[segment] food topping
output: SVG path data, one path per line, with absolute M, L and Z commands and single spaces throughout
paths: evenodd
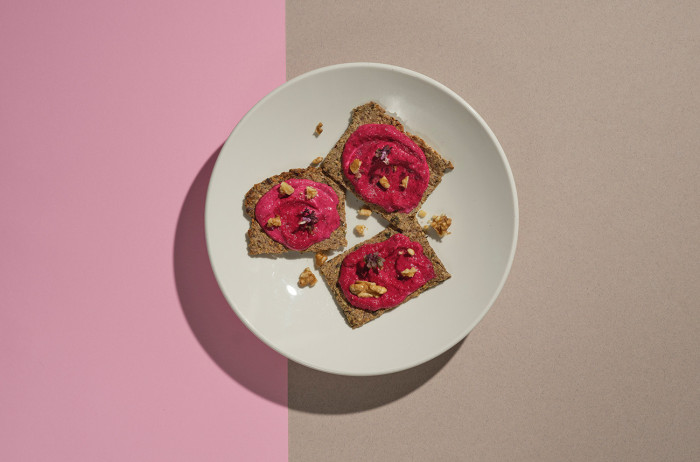
M 317 190 L 313 187 L 311 186 L 307 186 L 305 192 L 306 190 L 306 199 L 309 200 L 313 199 L 317 194 Z
M 430 225 L 437 233 L 441 238 L 448 234 L 452 234 L 447 230 L 451 226 L 452 220 L 443 214 L 438 216 L 437 215 L 433 216 Z
M 290 184 L 286 182 L 282 182 L 279 189 L 280 189 L 281 194 L 289 196 L 289 195 L 293 194 L 294 190 L 294 189 Z

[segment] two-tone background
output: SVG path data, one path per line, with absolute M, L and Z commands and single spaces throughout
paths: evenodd
M 12 0 L 0 8 L 0 461 L 183 460 L 340 461 L 365 460 L 700 461 L 700 6 L 695 1 L 549 2 L 456 1 L 256 2 L 191 1 L 59 2 Z M 222 298 L 211 272 L 204 244 L 203 209 L 208 179 L 219 148 L 239 119 L 266 93 L 290 78 L 324 65 L 360 61 L 382 62 L 407 67 L 437 79 L 460 94 L 484 117 L 499 139 L 511 163 L 520 199 L 520 238 L 511 275 L 498 301 L 467 339 L 442 356 L 418 368 L 387 376 L 356 378 L 328 375 L 292 363 L 267 348 L 243 327 Z

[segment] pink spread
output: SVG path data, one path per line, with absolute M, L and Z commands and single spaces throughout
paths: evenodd
M 429 182 L 430 173 L 424 152 L 411 138 L 391 125 L 379 124 L 368 124 L 358 127 L 348 139 L 345 145 L 341 161 L 344 175 L 352 184 L 356 193 L 365 201 L 381 206 L 387 212 L 410 212 L 419 204 Z M 352 172 L 353 163 L 357 158 L 361 163 L 356 173 Z M 387 178 L 381 185 L 382 177 Z
M 340 219 L 337 209 L 339 198 L 333 189 L 328 185 L 305 179 L 290 179 L 285 182 L 293 187 L 295 191 L 290 195 L 285 195 L 280 190 L 280 185 L 275 186 L 259 199 L 255 209 L 255 218 L 268 236 L 289 248 L 295 250 L 304 250 L 316 243 L 326 239 L 340 226 Z M 316 192 L 315 198 L 307 199 L 307 186 L 314 188 Z M 276 217 L 280 217 L 280 226 L 268 225 L 268 220 Z
M 406 236 L 402 234 L 396 234 L 386 240 L 378 243 L 364 245 L 346 256 L 342 263 L 338 283 L 349 303 L 355 307 L 371 311 L 397 306 L 408 296 L 436 276 L 431 262 L 424 254 L 420 243 L 412 241 Z M 386 293 L 376 297 L 360 297 L 350 292 L 350 286 L 358 281 L 365 281 L 372 282 L 387 289 Z M 402 275 L 403 270 L 417 269 L 412 277 Z M 408 249 L 413 249 L 413 256 L 409 253 Z

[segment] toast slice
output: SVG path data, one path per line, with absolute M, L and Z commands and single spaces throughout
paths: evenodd
M 244 200 L 244 209 L 251 221 L 250 227 L 247 233 L 248 243 L 248 252 L 251 256 L 264 254 L 273 255 L 296 251 L 291 249 L 269 237 L 255 218 L 255 207 L 260 198 L 275 186 L 289 179 L 307 179 L 312 181 L 326 184 L 334 190 L 339 199 L 337 210 L 340 217 L 340 226 L 326 239 L 316 243 L 301 252 L 317 252 L 328 250 L 341 249 L 347 245 L 346 234 L 345 199 L 345 191 L 318 168 L 310 167 L 305 169 L 293 169 L 266 179 L 252 187 L 246 194 Z
M 392 125 L 408 136 L 422 149 L 425 154 L 430 173 L 429 182 L 419 204 L 408 213 L 398 212 L 388 213 L 380 206 L 371 203 L 367 203 L 371 210 L 375 211 L 389 221 L 391 225 L 401 230 L 409 229 L 412 225 L 412 218 L 440 182 L 445 172 L 453 167 L 451 163 L 445 159 L 422 139 L 416 135 L 406 132 L 401 122 L 386 113 L 385 109 L 376 102 L 369 102 L 353 109 L 349 126 L 325 158 L 321 165 L 322 171 L 338 183 L 355 192 L 353 185 L 343 176 L 341 161 L 343 150 L 348 139 L 359 126 L 367 124 L 385 124 Z
M 423 248 L 423 252 L 433 265 L 435 277 L 409 295 L 400 304 L 395 307 L 370 311 L 354 307 L 348 302 L 338 284 L 342 262 L 347 255 L 366 244 L 370 244 L 384 241 L 400 231 L 389 227 L 371 238 L 359 244 L 328 261 L 321 266 L 320 272 L 327 284 L 338 306 L 345 316 L 348 324 L 354 329 L 359 327 L 400 306 L 421 293 L 443 282 L 451 277 L 449 273 L 434 251 L 416 220 L 412 218 L 408 229 L 400 232 L 413 241 L 419 242 Z

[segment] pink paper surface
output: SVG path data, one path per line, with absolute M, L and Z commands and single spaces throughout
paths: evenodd
M 266 2 L 129 1 L 125 2 L 5 2 L 0 15 L 0 362 L 0 460 L 208 460 L 287 460 L 287 360 L 260 343 L 237 319 L 218 290 L 205 252 L 203 210 L 207 184 L 217 151 L 235 124 L 262 96 L 285 81 L 284 1 Z

